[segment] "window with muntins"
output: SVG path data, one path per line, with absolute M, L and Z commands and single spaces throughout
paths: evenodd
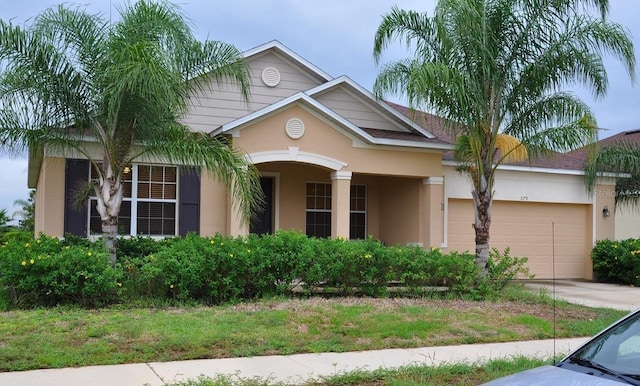
M 177 229 L 177 168 L 172 166 L 146 165 L 133 165 L 124 176 L 123 180 L 124 186 L 124 196 L 118 220 L 119 234 L 124 235 L 136 235 L 159 236 L 176 235 Z M 101 220 L 96 208 L 96 196 L 90 197 L 89 226 L 90 234 L 101 234 Z M 91 167 L 91 180 L 96 181 L 97 175 Z
M 331 184 L 309 182 L 306 188 L 306 235 L 312 237 L 331 237 Z
M 306 235 L 316 237 L 331 237 L 331 184 L 325 183 L 307 183 L 306 204 Z M 367 234 L 366 224 L 367 216 L 367 190 L 365 185 L 351 185 L 350 190 L 350 239 L 365 239 Z
M 367 205 L 366 198 L 366 185 L 352 185 L 350 189 L 350 239 L 365 239 L 367 234 L 366 231 L 366 209 Z

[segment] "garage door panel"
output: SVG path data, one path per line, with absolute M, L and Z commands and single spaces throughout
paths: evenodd
M 529 258 L 528 267 L 539 278 L 584 278 L 584 265 L 589 258 L 591 234 L 590 209 L 589 205 L 498 201 L 494 201 L 492 209 L 492 218 L 490 246 L 501 251 L 510 246 L 512 256 L 525 256 Z M 448 203 L 448 244 L 450 250 L 465 251 L 475 251 L 474 239 L 475 235 L 472 227 L 473 211 L 470 200 L 450 199 Z

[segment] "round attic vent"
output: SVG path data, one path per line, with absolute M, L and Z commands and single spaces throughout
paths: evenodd
M 304 123 L 298 118 L 290 118 L 285 125 L 285 129 L 288 136 L 293 139 L 298 139 L 303 136 L 305 129 Z
M 270 87 L 274 87 L 278 85 L 281 79 L 279 71 L 276 68 L 272 67 L 266 67 L 262 72 L 262 79 L 265 84 L 266 85 Z

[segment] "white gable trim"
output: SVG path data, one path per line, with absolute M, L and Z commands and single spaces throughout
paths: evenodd
M 308 95 L 313 96 L 319 93 L 338 86 L 342 84 L 348 85 L 353 89 L 362 94 L 367 99 L 381 108 L 386 112 L 394 116 L 423 135 L 428 138 L 436 138 L 433 134 L 429 132 L 422 127 L 411 120 L 406 116 L 382 101 L 378 100 L 373 94 L 352 80 L 347 76 L 344 75 L 322 84 L 305 92 Z
M 348 165 L 347 163 L 336 159 L 319 154 L 307 152 L 301 152 L 298 147 L 290 147 L 286 150 L 279 150 L 251 153 L 248 156 L 252 164 L 256 164 L 272 162 L 287 161 L 306 163 L 324 167 L 336 171 L 340 170 Z
M 325 81 L 329 81 L 334 78 L 331 76 L 285 46 L 277 40 L 273 40 L 269 42 L 243 52 L 244 58 L 246 59 L 250 57 L 272 49 L 276 49 L 301 65 L 305 68 L 324 80 Z
M 402 140 L 379 138 L 373 137 L 349 121 L 306 94 L 301 92 L 284 99 L 224 125 L 211 132 L 210 135 L 216 135 L 230 133 L 237 137 L 237 131 L 242 129 L 242 126 L 249 124 L 251 122 L 262 119 L 278 110 L 297 103 L 304 103 L 314 108 L 322 113 L 342 126 L 348 129 L 371 144 L 380 145 L 387 145 L 405 147 L 446 150 L 452 150 L 454 146 L 449 144 L 429 143 L 425 143 Z

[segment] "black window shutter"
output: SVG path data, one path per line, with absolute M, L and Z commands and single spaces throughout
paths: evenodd
M 179 235 L 183 236 L 190 232 L 194 232 L 199 233 L 200 219 L 200 185 L 201 185 L 199 172 L 194 168 L 180 168 L 179 184 Z
M 86 200 L 80 208 L 74 206 L 74 202 L 78 193 L 83 189 L 84 185 L 88 182 L 90 165 L 88 160 L 76 159 L 67 159 L 65 169 L 65 191 L 64 214 L 64 232 L 79 236 L 87 236 L 88 201 Z

